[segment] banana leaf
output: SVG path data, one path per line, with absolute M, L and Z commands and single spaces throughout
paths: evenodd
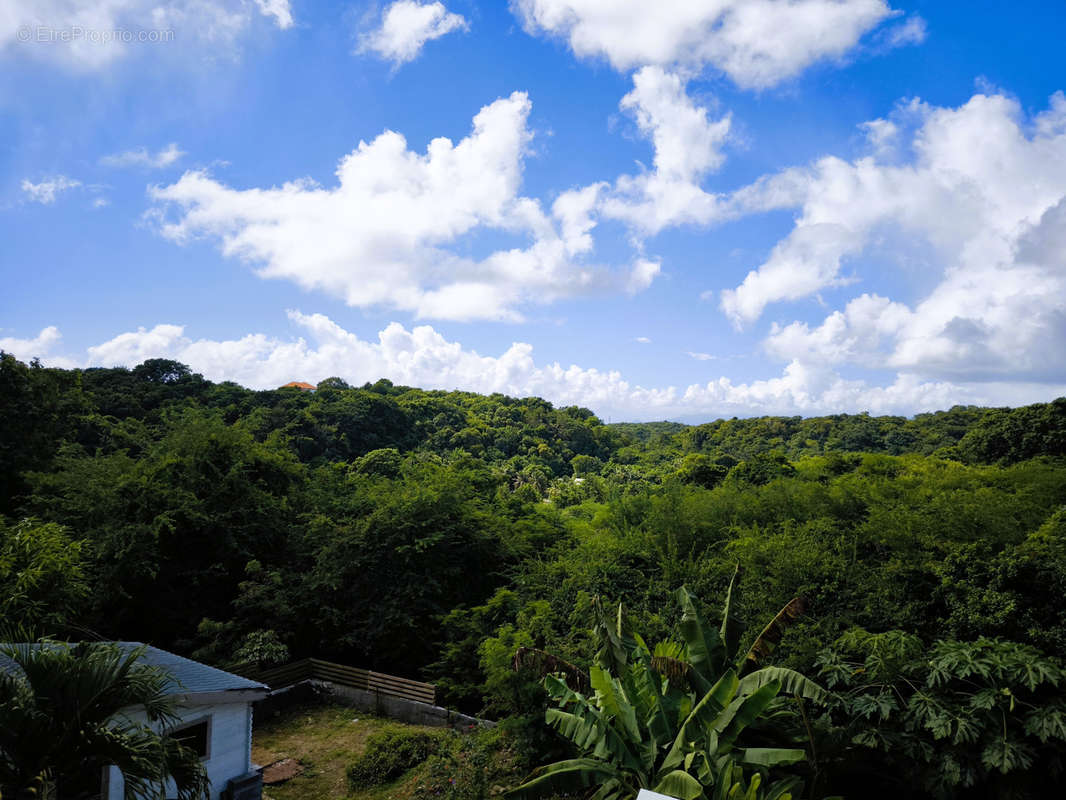
M 715 721 L 734 699 L 739 681 L 734 670 L 729 670 L 704 696 L 692 710 L 681 727 L 662 765 L 662 769 L 671 769 L 682 763 L 685 753 L 697 734 L 689 732 L 689 725 L 700 727 L 700 733 L 705 735 L 709 731 L 716 731 Z
M 677 599 L 682 610 L 680 629 L 686 644 L 691 668 L 690 678 L 699 694 L 705 694 L 720 676 L 725 665 L 725 648 L 717 631 L 705 625 L 696 607 L 696 599 L 683 585 L 677 592 Z
M 604 783 L 588 800 L 628 800 L 633 796 L 633 792 L 631 788 L 620 780 L 613 778 Z
M 802 597 L 796 597 L 786 604 L 762 631 L 753 643 L 742 661 L 738 663 L 738 671 L 743 675 L 758 667 L 761 661 L 769 655 L 780 641 L 787 629 L 800 617 L 807 611 L 807 600 Z
M 776 681 L 771 681 L 763 686 L 754 693 L 742 699 L 727 727 L 720 735 L 718 747 L 727 749 L 733 745 L 742 731 L 758 718 L 774 699 L 780 691 L 780 684 Z
M 619 629 L 622 619 L 622 610 L 619 606 L 617 618 L 611 619 L 604 608 L 601 599 L 597 596 L 592 599 L 592 606 L 594 617 L 593 634 L 598 645 L 598 649 L 594 656 L 594 663 L 608 672 L 615 675 L 622 675 L 628 660 L 628 654 Z
M 610 780 L 619 780 L 619 774 L 614 766 L 593 758 L 578 758 L 558 762 L 538 768 L 531 773 L 523 784 L 508 791 L 504 796 L 516 800 L 530 800 L 554 794 L 572 793 L 597 785 L 603 784 Z
M 654 788 L 653 791 L 683 800 L 694 800 L 703 794 L 704 788 L 696 778 L 682 770 L 673 770 L 665 775 Z
M 776 782 L 770 787 L 765 796 L 764 800 L 790 800 L 794 794 L 797 795 L 802 791 L 803 783 L 801 779 L 796 777 L 791 777 Z
M 669 694 L 663 695 L 660 675 L 652 669 L 651 659 L 645 650 L 634 653 L 636 661 L 631 666 L 632 680 L 635 690 L 634 701 L 638 708 L 638 712 L 648 729 L 651 740 L 657 748 L 671 741 L 676 733 L 677 720 L 676 699 Z
M 512 660 L 512 668 L 516 673 L 526 668 L 541 677 L 551 674 L 558 673 L 565 675 L 567 685 L 572 689 L 579 692 L 589 692 L 589 677 L 584 671 L 575 665 L 555 655 L 536 648 L 524 647 L 518 647 Z
M 590 682 L 597 695 L 598 704 L 608 717 L 617 719 L 632 742 L 641 742 L 642 737 L 638 724 L 635 710 L 624 695 L 618 683 L 606 671 L 594 665 L 590 670 Z
M 734 605 L 739 604 L 740 582 L 743 572 L 742 567 L 738 564 L 729 585 L 723 607 L 722 620 L 719 635 L 724 647 L 724 657 L 726 661 L 733 661 L 736 657 L 745 627 L 743 623 L 735 613 Z
M 781 687 L 781 693 L 796 696 L 823 705 L 828 699 L 828 692 L 817 683 L 798 672 L 787 668 L 779 667 L 766 667 L 750 673 L 741 678 L 738 695 L 747 695 L 752 694 L 763 686 L 773 681 L 779 682 Z
M 742 748 L 735 751 L 739 762 L 746 765 L 758 767 L 769 768 L 797 763 L 804 760 L 806 756 L 805 751 L 801 749 L 781 748 Z

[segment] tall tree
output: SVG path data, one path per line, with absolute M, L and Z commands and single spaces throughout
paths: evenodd
M 8 527 L 0 517 L 0 617 L 6 624 L 28 629 L 39 629 L 63 625 L 77 620 L 83 611 L 82 604 L 90 592 L 84 569 L 83 541 L 74 541 L 61 525 L 26 519 Z

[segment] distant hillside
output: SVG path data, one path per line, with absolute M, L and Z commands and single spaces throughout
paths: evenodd
M 689 426 L 681 422 L 661 421 L 659 422 L 646 422 L 634 423 L 630 422 L 612 423 L 608 426 L 620 432 L 635 442 L 646 443 L 666 439 L 684 430 Z
M 731 419 L 690 426 L 675 422 L 603 424 L 590 410 L 574 406 L 559 408 L 540 398 L 521 398 L 456 391 L 431 391 L 395 385 L 385 379 L 355 388 L 338 378 L 324 380 L 312 391 L 290 386 L 264 391 L 249 390 L 230 382 L 212 383 L 180 363 L 156 358 L 133 368 L 66 370 L 25 365 L 4 354 L 0 372 L 0 454 L 6 466 L 0 485 L 0 513 L 12 510 L 12 498 L 26 488 L 18 476 L 25 471 L 45 468 L 64 441 L 91 452 L 137 438 L 130 427 L 134 422 L 154 428 L 184 409 L 200 409 L 219 415 L 228 426 L 238 423 L 260 441 L 279 436 L 302 463 L 352 462 L 379 448 L 445 454 L 462 451 L 491 463 L 506 463 L 514 472 L 543 473 L 545 479 L 598 470 L 610 463 L 651 466 L 664 475 L 686 454 L 722 455 L 739 462 L 773 451 L 788 459 L 837 452 L 937 455 L 969 463 L 1013 463 L 1038 456 L 1066 456 L 1066 398 L 1016 409 L 963 406 L 913 417 L 849 415 Z
M 832 452 L 864 452 L 897 455 L 912 453 L 927 455 L 934 454 L 971 463 L 1013 463 L 1041 455 L 1066 456 L 1066 397 L 1052 402 L 1016 408 L 981 408 L 973 406 L 957 406 L 947 411 L 920 414 L 910 418 L 896 416 L 840 415 L 817 417 L 766 417 L 724 420 L 683 428 L 676 436 L 684 452 L 727 454 L 742 460 L 777 449 L 789 459 Z

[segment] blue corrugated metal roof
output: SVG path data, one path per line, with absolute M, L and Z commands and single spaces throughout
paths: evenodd
M 140 659 L 140 663 L 164 668 L 172 677 L 170 692 L 174 694 L 184 694 L 246 690 L 268 689 L 263 684 L 152 646 L 147 646 Z M 17 664 L 4 655 L 0 653 L 0 670 L 12 674 L 18 672 Z M 138 642 L 115 642 L 123 651 L 128 652 L 144 645 Z M 42 645 L 30 645 L 37 648 Z

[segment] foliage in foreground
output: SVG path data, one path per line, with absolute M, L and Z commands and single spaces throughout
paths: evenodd
M 40 645 L 4 644 L 0 652 L 18 667 L 15 671 L 0 670 L 0 787 L 12 792 L 14 797 L 78 797 L 84 792 L 98 792 L 103 767 L 114 765 L 123 773 L 125 798 L 161 796 L 169 778 L 175 782 L 180 800 L 199 800 L 206 797 L 209 785 L 204 769 L 194 752 L 125 714 L 130 709 L 143 709 L 148 722 L 167 727 L 178 721 L 172 696 L 167 690 L 171 677 L 162 669 L 137 663 L 144 649 L 125 652 L 113 644 L 83 644 L 72 647 L 58 642 L 45 642 Z
M 517 757 L 513 749 L 513 740 L 504 729 L 498 727 L 471 730 L 450 739 L 449 744 L 427 760 L 425 770 L 414 790 L 414 800 L 480 800 L 500 794 L 504 787 L 514 783 L 522 777 L 516 767 Z
M 0 619 L 9 624 L 47 628 L 62 628 L 78 615 L 79 609 L 89 597 L 90 591 L 84 568 L 84 541 L 73 541 L 64 527 L 55 523 L 44 523 L 27 518 L 9 526 L 0 517 Z
M 786 800 L 803 785 L 797 776 L 782 777 L 763 788 L 770 769 L 801 762 L 807 754 L 798 748 L 744 746 L 740 740 L 746 729 L 768 713 L 785 683 L 791 693 L 824 702 L 826 691 L 796 672 L 780 668 L 753 669 L 774 646 L 791 618 L 788 605 L 764 630 L 745 655 L 736 661 L 743 628 L 734 610 L 740 569 L 729 586 L 719 630 L 706 626 L 698 613 L 696 599 L 683 587 L 678 591 L 684 644 L 663 641 L 652 650 L 627 625 L 620 606 L 615 620 L 606 620 L 599 605 L 595 633 L 600 645 L 587 677 L 593 695 L 588 697 L 567 684 L 584 683 L 572 675 L 546 675 L 543 684 L 557 707 L 546 710 L 547 722 L 574 745 L 581 756 L 540 767 L 507 796 L 521 800 L 577 791 L 587 791 L 593 800 L 631 800 L 642 787 L 683 800 L 743 796 Z
M 850 777 L 860 786 L 868 782 L 868 775 L 878 775 L 883 787 L 877 796 L 899 796 L 916 782 L 934 798 L 965 798 L 1052 797 L 1066 779 L 1066 764 L 1063 759 L 1066 728 L 1066 671 L 1058 660 L 1049 658 L 1033 647 L 983 637 L 971 642 L 937 641 L 928 650 L 918 638 L 898 630 L 879 634 L 854 629 L 819 655 L 820 676 L 834 689 L 827 715 L 819 721 L 822 751 L 839 762 L 834 766 L 842 783 Z

